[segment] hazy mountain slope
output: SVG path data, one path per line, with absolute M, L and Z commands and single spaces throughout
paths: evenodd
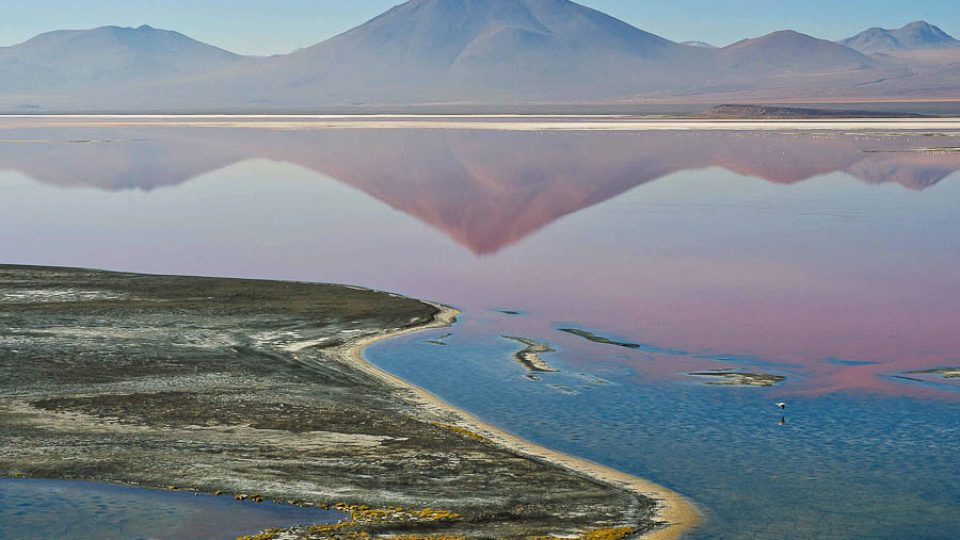
M 718 49 L 677 44 L 569 0 L 411 0 L 355 28 L 305 50 L 267 58 L 242 57 L 172 32 L 146 27 L 51 32 L 14 47 L 0 48 L 0 111 L 263 112 L 327 110 L 343 107 L 364 110 L 383 110 L 398 106 L 444 104 L 449 108 L 544 103 L 613 103 L 656 100 L 714 103 L 804 99 L 923 98 L 954 96 L 960 84 L 960 55 L 942 57 L 960 47 L 889 51 L 868 56 L 845 46 L 791 31 L 776 32 Z M 888 31 L 904 44 L 930 43 L 938 35 L 919 27 L 909 31 Z
M 763 69 L 785 72 L 830 72 L 860 70 L 868 69 L 876 65 L 876 61 L 856 51 L 841 45 L 793 31 L 787 30 L 772 33 L 758 38 L 746 39 L 723 48 L 719 52 L 719 57 L 724 66 L 740 70 L 746 69 L 756 71 Z
M 918 21 L 895 30 L 871 29 L 846 40 L 851 46 L 871 53 L 872 57 L 886 61 L 899 63 L 909 68 L 909 77 L 899 81 L 899 94 L 905 96 L 918 96 L 929 95 L 956 96 L 960 87 L 960 41 L 945 33 L 942 29 L 922 21 Z
M 233 66 L 243 61 L 243 57 L 192 39 L 179 33 L 142 26 L 138 28 L 105 27 L 89 30 L 66 30 L 47 33 L 15 46 L 0 48 L 0 92 L 61 92 L 91 86 L 115 85 L 182 77 Z
M 704 96 L 716 93 L 748 92 L 752 95 L 803 95 L 809 87 L 811 97 L 839 90 L 861 91 L 859 86 L 905 76 L 906 68 L 898 62 L 874 59 L 839 44 L 790 31 L 777 32 L 717 49 L 676 44 L 568 0 L 411 0 L 360 26 L 323 43 L 256 67 L 225 86 L 255 88 L 259 104 L 297 104 L 307 107 L 325 104 L 376 105 L 403 103 L 511 103 L 537 101 L 579 101 Z M 249 84 L 251 78 L 270 83 Z
M 567 0 L 411 0 L 354 29 L 325 42 L 277 60 L 267 71 L 270 79 L 282 82 L 277 89 L 278 95 L 290 99 L 338 101 L 393 101 L 490 98 L 505 99 L 593 98 L 667 86 L 690 77 L 690 68 L 701 65 L 701 57 L 694 51 Z
M 909 75 L 908 67 L 898 61 L 872 58 L 838 44 L 793 31 L 774 32 L 757 38 L 746 39 L 719 49 L 701 49 L 703 53 L 711 58 L 709 68 L 703 72 L 703 79 L 686 91 L 667 96 L 657 95 L 657 99 L 709 103 L 726 102 L 731 103 L 758 101 L 801 99 L 822 99 L 826 97 L 847 97 L 851 94 L 870 95 L 879 82 L 896 80 Z
M 955 39 L 938 27 L 923 21 L 916 21 L 897 29 L 870 28 L 856 35 L 838 42 L 840 44 L 867 54 L 892 51 L 903 51 L 929 49 L 960 48 L 960 40 Z

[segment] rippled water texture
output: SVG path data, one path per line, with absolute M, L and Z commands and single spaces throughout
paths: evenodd
M 73 539 L 124 540 L 232 540 L 240 535 L 255 533 L 266 528 L 295 524 L 337 522 L 341 513 L 314 509 L 306 509 L 270 503 L 238 503 L 231 497 L 196 496 L 192 493 L 142 489 L 84 482 L 11 479 L 0 479 L 0 538 L 27 540 Z
M 708 520 L 693 538 L 955 538 L 960 528 L 960 380 L 918 371 L 960 366 L 960 136 L 954 133 L 868 131 L 639 131 L 323 128 L 307 125 L 256 127 L 43 125 L 9 120 L 0 126 L 0 261 L 154 272 L 345 282 L 441 301 L 465 309 L 463 321 L 451 330 L 379 344 L 367 354 L 374 362 L 525 437 L 653 479 L 686 494 L 705 508 Z M 540 356 L 559 373 L 530 373 L 511 356 L 523 346 L 502 336 L 527 337 L 558 349 Z M 720 369 L 786 378 L 769 388 L 706 384 L 720 379 L 689 375 Z

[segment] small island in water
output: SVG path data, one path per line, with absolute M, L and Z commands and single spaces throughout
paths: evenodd
M 645 536 L 670 539 L 697 522 L 697 512 L 679 496 L 654 484 L 525 442 L 484 423 L 364 361 L 361 352 L 366 345 L 398 334 L 452 325 L 458 312 L 450 308 L 367 289 L 330 285 L 213 278 L 153 276 L 74 269 L 0 266 L 0 315 L 4 329 L 0 347 L 0 477 L 88 480 L 221 495 L 254 502 L 266 500 L 342 510 L 345 521 L 264 531 L 253 539 L 342 538 L 560 538 L 613 539 Z

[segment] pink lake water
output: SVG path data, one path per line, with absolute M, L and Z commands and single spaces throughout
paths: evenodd
M 654 479 L 687 494 L 709 512 L 698 538 L 902 538 L 906 530 L 925 538 L 948 538 L 960 528 L 960 472 L 954 456 L 960 444 L 958 379 L 909 372 L 960 366 L 960 135 L 940 132 L 546 130 L 318 128 L 314 126 L 90 125 L 6 120 L 0 127 L 0 261 L 149 272 L 351 283 L 456 305 L 466 313 L 445 346 L 422 344 L 423 335 L 376 346 L 369 357 L 383 366 L 523 436 Z M 557 347 L 546 359 L 561 371 L 532 382 L 510 357 L 515 347 L 503 335 L 526 336 Z M 721 368 L 786 376 L 773 388 L 711 387 L 688 373 Z M 569 326 L 637 345 L 631 349 L 595 343 L 558 331 Z M 772 404 L 781 399 L 798 411 L 781 427 Z

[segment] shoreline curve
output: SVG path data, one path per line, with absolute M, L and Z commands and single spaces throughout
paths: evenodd
M 429 391 L 376 366 L 365 357 L 364 352 L 367 347 L 379 342 L 431 329 L 445 328 L 453 325 L 462 312 L 452 307 L 428 301 L 419 300 L 436 308 L 438 312 L 429 324 L 385 332 L 349 341 L 341 345 L 325 349 L 338 359 L 396 388 L 408 391 L 420 406 L 441 413 L 452 414 L 457 418 L 459 426 L 480 434 L 494 444 L 527 458 L 549 463 L 574 473 L 656 501 L 656 519 L 663 524 L 637 537 L 647 540 L 677 540 L 701 523 L 702 515 L 694 503 L 682 495 L 656 483 L 604 465 L 542 446 L 481 420 L 477 416 L 446 401 Z M 312 341 L 290 347 L 291 350 L 299 350 L 315 345 Z

